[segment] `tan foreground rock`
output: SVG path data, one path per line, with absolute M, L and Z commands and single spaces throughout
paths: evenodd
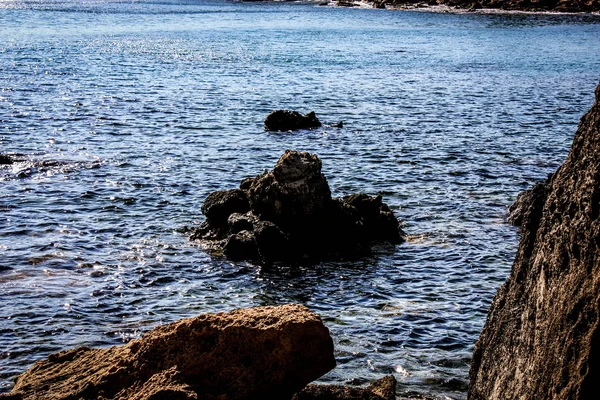
M 487 321 L 475 348 L 470 374 L 469 399 L 598 399 L 597 385 L 600 372 L 600 85 L 596 91 L 596 103 L 582 119 L 567 160 L 548 181 L 544 190 L 535 191 L 534 201 L 525 201 L 521 224 L 522 236 L 518 252 L 509 278 L 496 295 L 489 312 Z
M 275 307 L 262 307 L 236 310 L 228 313 L 204 314 L 153 329 L 141 338 L 124 345 L 103 349 L 79 348 L 51 355 L 47 359 L 36 362 L 31 369 L 18 377 L 12 392 L 0 399 L 57 399 L 128 399 L 132 400 L 187 399 L 289 399 L 296 392 L 334 367 L 333 343 L 328 331 L 318 316 L 303 306 L 294 304 Z

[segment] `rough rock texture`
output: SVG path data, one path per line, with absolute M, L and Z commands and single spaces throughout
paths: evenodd
M 596 103 L 582 119 L 567 159 L 549 181 L 547 199 L 533 202 L 523 217 L 521 242 L 510 276 L 495 296 L 485 326 L 475 347 L 470 374 L 469 399 L 591 399 L 599 396 L 595 385 L 600 377 L 600 121 L 600 85 L 596 91 Z
M 328 183 L 321 171 L 321 161 L 316 155 L 288 150 L 279 160 L 273 170 L 253 178 L 243 179 L 239 189 L 221 191 L 209 194 L 202 207 L 202 211 L 206 216 L 206 222 L 191 235 L 191 240 L 199 240 L 209 248 L 221 253 L 233 260 L 248 260 L 268 264 L 278 261 L 318 260 L 330 258 L 353 257 L 368 253 L 372 244 L 378 242 L 400 243 L 403 239 L 398 221 L 380 196 L 373 197 L 360 193 L 340 198 L 332 198 Z
M 275 110 L 268 115 L 265 120 L 264 123 L 265 130 L 270 131 L 291 131 L 305 129 L 312 129 L 320 127 L 321 123 L 314 112 L 310 112 L 305 115 L 303 115 L 296 111 L 282 110 Z
M 516 200 L 508 209 L 509 214 L 507 219 L 510 224 L 517 226 L 521 226 L 523 220 L 539 219 L 539 217 L 533 217 L 528 215 L 528 213 L 536 212 L 536 210 L 541 210 L 547 198 L 549 189 L 551 186 L 552 173 L 547 179 L 536 184 L 531 188 L 519 194 Z
M 530 11 L 534 12 L 538 11 L 575 12 L 595 12 L 600 11 L 600 0 L 370 0 L 369 2 L 376 8 L 424 8 L 430 6 L 437 6 L 442 5 L 459 9 L 464 9 L 472 11 L 480 9 L 492 9 L 518 11 Z M 351 6 L 358 5 L 358 1 L 351 1 L 343 0 L 336 3 L 341 6 Z
M 359 388 L 337 385 L 317 385 L 313 384 L 309 385 L 301 391 L 293 396 L 292 400 L 396 400 L 396 380 L 393 376 L 389 375 L 374 382 L 369 386 L 365 388 Z
M 237 310 L 229 313 L 205 314 L 156 328 L 126 345 L 102 349 L 79 348 L 51 355 L 47 359 L 36 362 L 33 367 L 18 378 L 12 392 L 0 399 L 54 399 L 126 399 L 130 400 L 187 399 L 288 399 L 307 384 L 334 367 L 333 342 L 320 318 L 301 305 L 286 305 L 277 307 L 263 307 Z

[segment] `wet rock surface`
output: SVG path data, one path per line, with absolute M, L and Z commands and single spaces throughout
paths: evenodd
M 319 385 L 311 384 L 293 396 L 292 400 L 396 400 L 396 379 L 390 375 L 373 382 L 367 388 L 360 388 L 338 385 Z
M 470 374 L 469 399 L 591 399 L 597 396 L 596 384 L 600 371 L 600 218 L 600 85 L 596 91 L 596 102 L 589 112 L 582 118 L 567 159 L 546 184 L 535 188 L 531 192 L 534 201 L 529 201 L 521 220 L 522 235 L 517 255 L 509 278 L 499 290 L 491 306 L 485 326 L 475 347 Z
M 349 386 L 335 385 L 309 385 L 293 396 L 292 400 L 396 400 L 396 379 L 391 374 L 372 383 L 367 388 L 358 388 Z
M 292 131 L 306 129 L 314 129 L 319 127 L 322 125 L 314 112 L 310 112 L 304 115 L 303 115 L 296 111 L 284 110 L 274 110 L 266 118 L 264 122 L 265 131 Z
M 381 196 L 374 197 L 361 193 L 339 198 L 332 198 L 326 178 L 321 172 L 321 160 L 314 154 L 287 150 L 281 157 L 271 172 L 266 172 L 256 177 L 243 180 L 238 189 L 215 192 L 208 196 L 201 209 L 207 220 L 191 234 L 191 240 L 196 240 L 234 260 L 249 260 L 267 264 L 278 261 L 314 260 L 360 256 L 369 253 L 372 244 L 382 242 L 394 244 L 401 243 L 403 238 L 398 221 L 391 210 L 382 200 Z
M 215 314 L 204 314 L 153 329 L 142 337 L 125 345 L 102 349 L 82 347 L 50 355 L 47 359 L 36 362 L 33 367 L 19 377 L 11 393 L 0 396 L 2 400 L 24 399 L 134 399 L 138 400 L 177 399 L 286 399 L 335 366 L 332 339 L 319 317 L 303 306 L 294 304 L 275 307 L 260 307 Z

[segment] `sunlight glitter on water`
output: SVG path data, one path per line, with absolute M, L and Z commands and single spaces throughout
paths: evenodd
M 0 2 L 0 153 L 24 159 L 0 168 L 0 297 L 0 391 L 9 390 L 13 377 L 47 354 L 80 345 L 107 346 L 130 340 L 157 325 L 201 313 L 299 301 L 320 314 L 333 335 L 339 367 L 321 379 L 325 382 L 362 384 L 392 372 L 406 390 L 464 399 L 471 352 L 494 292 L 507 276 L 518 241 L 518 230 L 503 223 L 507 207 L 519 192 L 554 169 L 564 159 L 579 119 L 592 102 L 600 68 L 599 23 L 577 16 L 449 15 L 323 8 L 308 4 L 236 3 L 225 1 L 150 1 L 36 2 Z M 287 147 L 319 154 L 334 196 L 360 191 L 381 195 L 401 219 L 410 240 L 397 247 L 383 246 L 363 260 L 263 270 L 256 266 L 213 258 L 188 241 L 181 228 L 201 223 L 200 204 L 210 191 L 236 187 L 243 178 L 269 170 Z M 344 120 L 344 127 L 297 133 L 264 133 L 263 118 L 276 107 L 312 111 L 328 124 Z

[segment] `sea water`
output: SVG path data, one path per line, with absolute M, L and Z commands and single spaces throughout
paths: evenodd
M 18 162 L 0 168 L 0 392 L 10 391 L 14 377 L 48 354 L 77 346 L 112 346 L 134 339 L 155 326 L 202 313 L 295 302 L 304 304 L 321 315 L 332 334 L 338 366 L 319 382 L 361 385 L 390 373 L 399 380 L 398 394 L 426 393 L 458 399 L 465 398 L 470 357 L 495 292 L 509 274 L 520 232 L 505 222 L 507 208 L 520 192 L 556 169 L 567 155 L 579 119 L 591 105 L 600 76 L 600 19 L 595 15 L 453 14 L 325 7 L 312 3 L 242 3 L 226 1 L 5 1 L 0 2 L 0 153 L 12 155 Z M 236 187 L 242 179 L 271 168 L 286 148 L 318 153 L 335 197 L 357 192 L 380 194 L 402 221 L 408 241 L 400 246 L 382 246 L 364 259 L 266 269 L 211 256 L 188 240 L 184 228 L 202 223 L 201 204 L 211 191 Z M 290 133 L 265 133 L 262 121 L 272 109 L 314 110 L 325 125 L 321 129 Z M 329 127 L 342 120 L 343 128 Z

